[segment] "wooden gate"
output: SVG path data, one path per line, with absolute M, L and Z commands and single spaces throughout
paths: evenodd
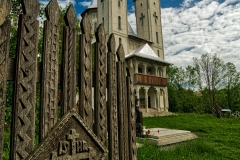
M 42 62 L 37 62 L 38 52 L 39 23 L 37 19 L 39 12 L 39 7 L 38 0 L 22 0 L 23 14 L 19 16 L 16 59 L 9 59 L 9 47 L 11 22 L 7 17 L 11 9 L 11 1 L 7 0 L 1 0 L 0 7 L 0 117 L 0 159 L 2 159 L 3 150 L 6 97 L 6 85 L 7 81 L 14 81 L 14 87 L 11 129 L 11 145 L 10 160 L 29 159 L 54 159 L 58 160 L 69 159 L 105 159 L 136 160 L 136 135 L 134 98 L 133 79 L 133 69 L 132 64 L 126 70 L 125 61 L 125 53 L 122 45 L 115 47 L 115 41 L 113 33 L 109 38 L 106 45 L 105 32 L 103 26 L 99 25 L 95 34 L 96 42 L 94 45 L 94 57 L 92 54 L 92 48 L 90 32 L 91 30 L 91 25 L 87 15 L 82 15 L 80 42 L 77 42 L 76 33 L 76 15 L 72 4 L 68 9 L 65 15 L 65 19 L 66 25 L 63 29 L 64 34 L 63 39 L 62 65 L 59 66 L 59 28 L 58 23 L 60 16 L 57 0 L 51 0 L 46 8 L 46 15 L 47 19 L 44 22 L 44 29 Z M 36 87 L 38 83 L 41 85 L 41 109 L 36 111 Z M 35 118 L 39 119 L 39 139 L 40 143 L 34 147 L 35 130 L 38 126 L 35 126 Z M 80 43 L 79 62 L 76 62 L 76 57 L 77 53 L 76 48 L 76 43 Z M 79 103 L 76 103 L 76 90 L 79 90 Z M 59 107 L 59 90 L 61 91 L 61 107 Z M 39 112 L 41 116 L 37 117 L 35 112 Z M 76 63 L 78 63 L 80 67 L 76 70 Z M 94 98 L 92 98 L 92 92 L 94 92 Z M 61 114 L 58 113 L 60 108 Z

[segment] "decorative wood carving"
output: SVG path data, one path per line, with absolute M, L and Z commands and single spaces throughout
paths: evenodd
M 73 109 L 66 113 L 59 123 L 56 124 L 54 128 L 50 131 L 46 137 L 45 136 L 44 142 L 39 145 L 26 160 L 79 160 L 77 159 L 86 160 L 105 160 L 108 152 L 105 146 L 103 146 L 99 139 L 82 119 L 72 106 Z
M 67 25 L 64 29 L 63 51 L 63 81 L 62 86 L 63 84 L 62 91 L 62 96 L 63 96 L 61 101 L 62 103 L 62 115 L 66 114 L 72 107 L 76 106 L 76 33 L 75 29 L 76 25 L 76 15 L 74 10 L 73 5 L 70 5 L 65 15 L 65 21 Z
M 80 103 L 79 108 L 79 112 L 81 116 L 89 126 L 91 129 L 93 124 L 92 101 L 92 61 L 91 44 L 91 40 L 90 36 L 91 30 L 91 26 L 87 13 L 83 15 L 82 16 L 82 20 L 80 24 L 82 33 L 80 39 L 81 39 L 81 43 L 80 60 L 80 86 L 79 90 L 81 91 L 79 97 L 79 101 Z
M 115 38 L 113 34 L 111 34 L 108 41 L 107 45 L 108 47 L 107 61 L 108 85 L 107 83 L 108 92 L 107 97 L 108 95 L 108 103 L 107 107 L 108 117 L 107 122 L 108 120 L 108 139 L 109 143 L 108 147 L 109 151 L 109 159 L 119 160 L 118 135 L 118 121 L 117 102 L 117 88 L 116 69 L 116 65 L 115 42 Z
M 107 127 L 107 118 L 106 97 L 106 55 L 105 36 L 105 32 L 104 28 L 102 24 L 100 24 L 96 31 L 95 35 L 96 39 L 95 52 L 95 64 L 94 62 L 95 70 L 95 81 L 94 102 L 95 119 L 94 124 L 94 131 L 95 133 L 99 138 L 103 145 L 106 145 Z
M 58 118 L 57 114 L 58 98 L 57 99 L 58 93 L 58 71 L 59 65 L 58 67 L 59 47 L 59 33 L 58 22 L 60 15 L 60 10 L 58 5 L 57 0 L 51 0 L 49 4 L 47 6 L 45 10 L 46 11 L 47 19 L 44 23 L 43 47 L 42 60 L 42 69 L 41 102 L 41 106 L 40 135 L 40 139 L 42 140 L 57 122 L 57 118 Z
M 133 76 L 134 76 L 132 60 L 130 60 L 128 72 L 127 83 L 127 102 L 128 100 L 127 107 L 128 105 L 127 109 L 128 117 L 129 123 L 128 121 L 129 127 L 128 125 L 129 131 L 128 130 L 129 136 L 128 134 L 129 141 L 128 139 L 129 147 L 129 159 L 131 160 L 135 160 L 137 159 L 136 148 L 136 121 L 135 104 L 135 98 L 133 82 Z
M 11 159 L 25 159 L 34 148 L 35 122 L 36 83 L 37 71 L 38 40 L 39 30 L 39 23 L 36 19 L 38 15 L 39 11 L 39 4 L 37 0 L 21 0 L 22 5 L 24 14 L 20 15 L 19 21 L 18 36 L 17 54 L 16 69 L 16 75 L 14 96 L 13 115 L 12 127 L 11 152 Z
M 118 47 L 117 52 L 118 61 L 117 64 L 117 88 L 118 96 L 117 94 L 118 100 L 117 99 L 118 109 L 118 126 L 119 131 L 118 135 L 119 139 L 119 159 L 129 160 L 128 137 L 128 121 L 127 104 L 127 100 L 126 93 L 127 95 L 126 86 L 126 72 L 125 59 L 125 55 L 124 50 L 122 44 Z
M 5 116 L 6 96 L 6 90 L 7 72 L 7 64 L 9 52 L 9 48 L 10 34 L 11 21 L 6 19 L 11 9 L 11 1 L 6 0 L 2 0 L 4 1 L 0 2 L 0 36 L 0 160 L 2 160 L 3 147 L 4 137 L 4 132 Z

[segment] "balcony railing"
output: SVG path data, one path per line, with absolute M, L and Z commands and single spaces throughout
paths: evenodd
M 160 77 L 151 75 L 137 74 L 135 74 L 134 77 L 134 84 L 152 85 L 157 86 L 166 87 L 167 85 L 167 78 Z

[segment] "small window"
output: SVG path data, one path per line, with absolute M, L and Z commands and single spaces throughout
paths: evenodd
M 155 2 L 152 3 L 155 5 Z
M 118 4 L 119 8 L 121 4 L 120 1 L 122 0 L 118 0 Z
M 96 31 L 97 27 L 97 23 L 95 21 L 94 26 L 94 31 Z
M 101 0 L 102 4 L 102 9 L 104 9 L 104 0 Z
M 121 18 L 122 17 L 118 16 L 118 29 L 121 29 Z
M 142 68 L 138 67 L 138 73 L 142 73 Z
M 142 6 L 142 3 L 139 5 Z
M 158 32 L 156 32 L 156 42 L 159 43 Z
M 104 25 L 104 18 L 103 16 L 102 21 L 103 27 Z
M 122 43 L 122 41 L 120 37 L 119 39 L 119 45 L 123 44 Z

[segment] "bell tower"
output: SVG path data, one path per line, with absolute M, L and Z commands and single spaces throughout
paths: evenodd
M 160 58 L 164 59 L 163 43 L 162 28 L 161 17 L 160 0 L 133 0 L 135 3 L 135 12 L 136 18 L 137 30 L 138 34 L 147 39 L 153 42 L 153 44 L 151 46 L 154 51 Z
M 116 50 L 120 43 L 121 44 L 123 45 L 125 53 L 128 51 L 128 30 L 127 11 L 127 0 L 98 0 L 97 5 L 98 3 L 97 9 L 98 7 L 98 24 L 99 24 L 103 23 L 106 35 L 106 39 L 108 39 L 111 33 L 114 33 L 115 38 L 116 42 Z

